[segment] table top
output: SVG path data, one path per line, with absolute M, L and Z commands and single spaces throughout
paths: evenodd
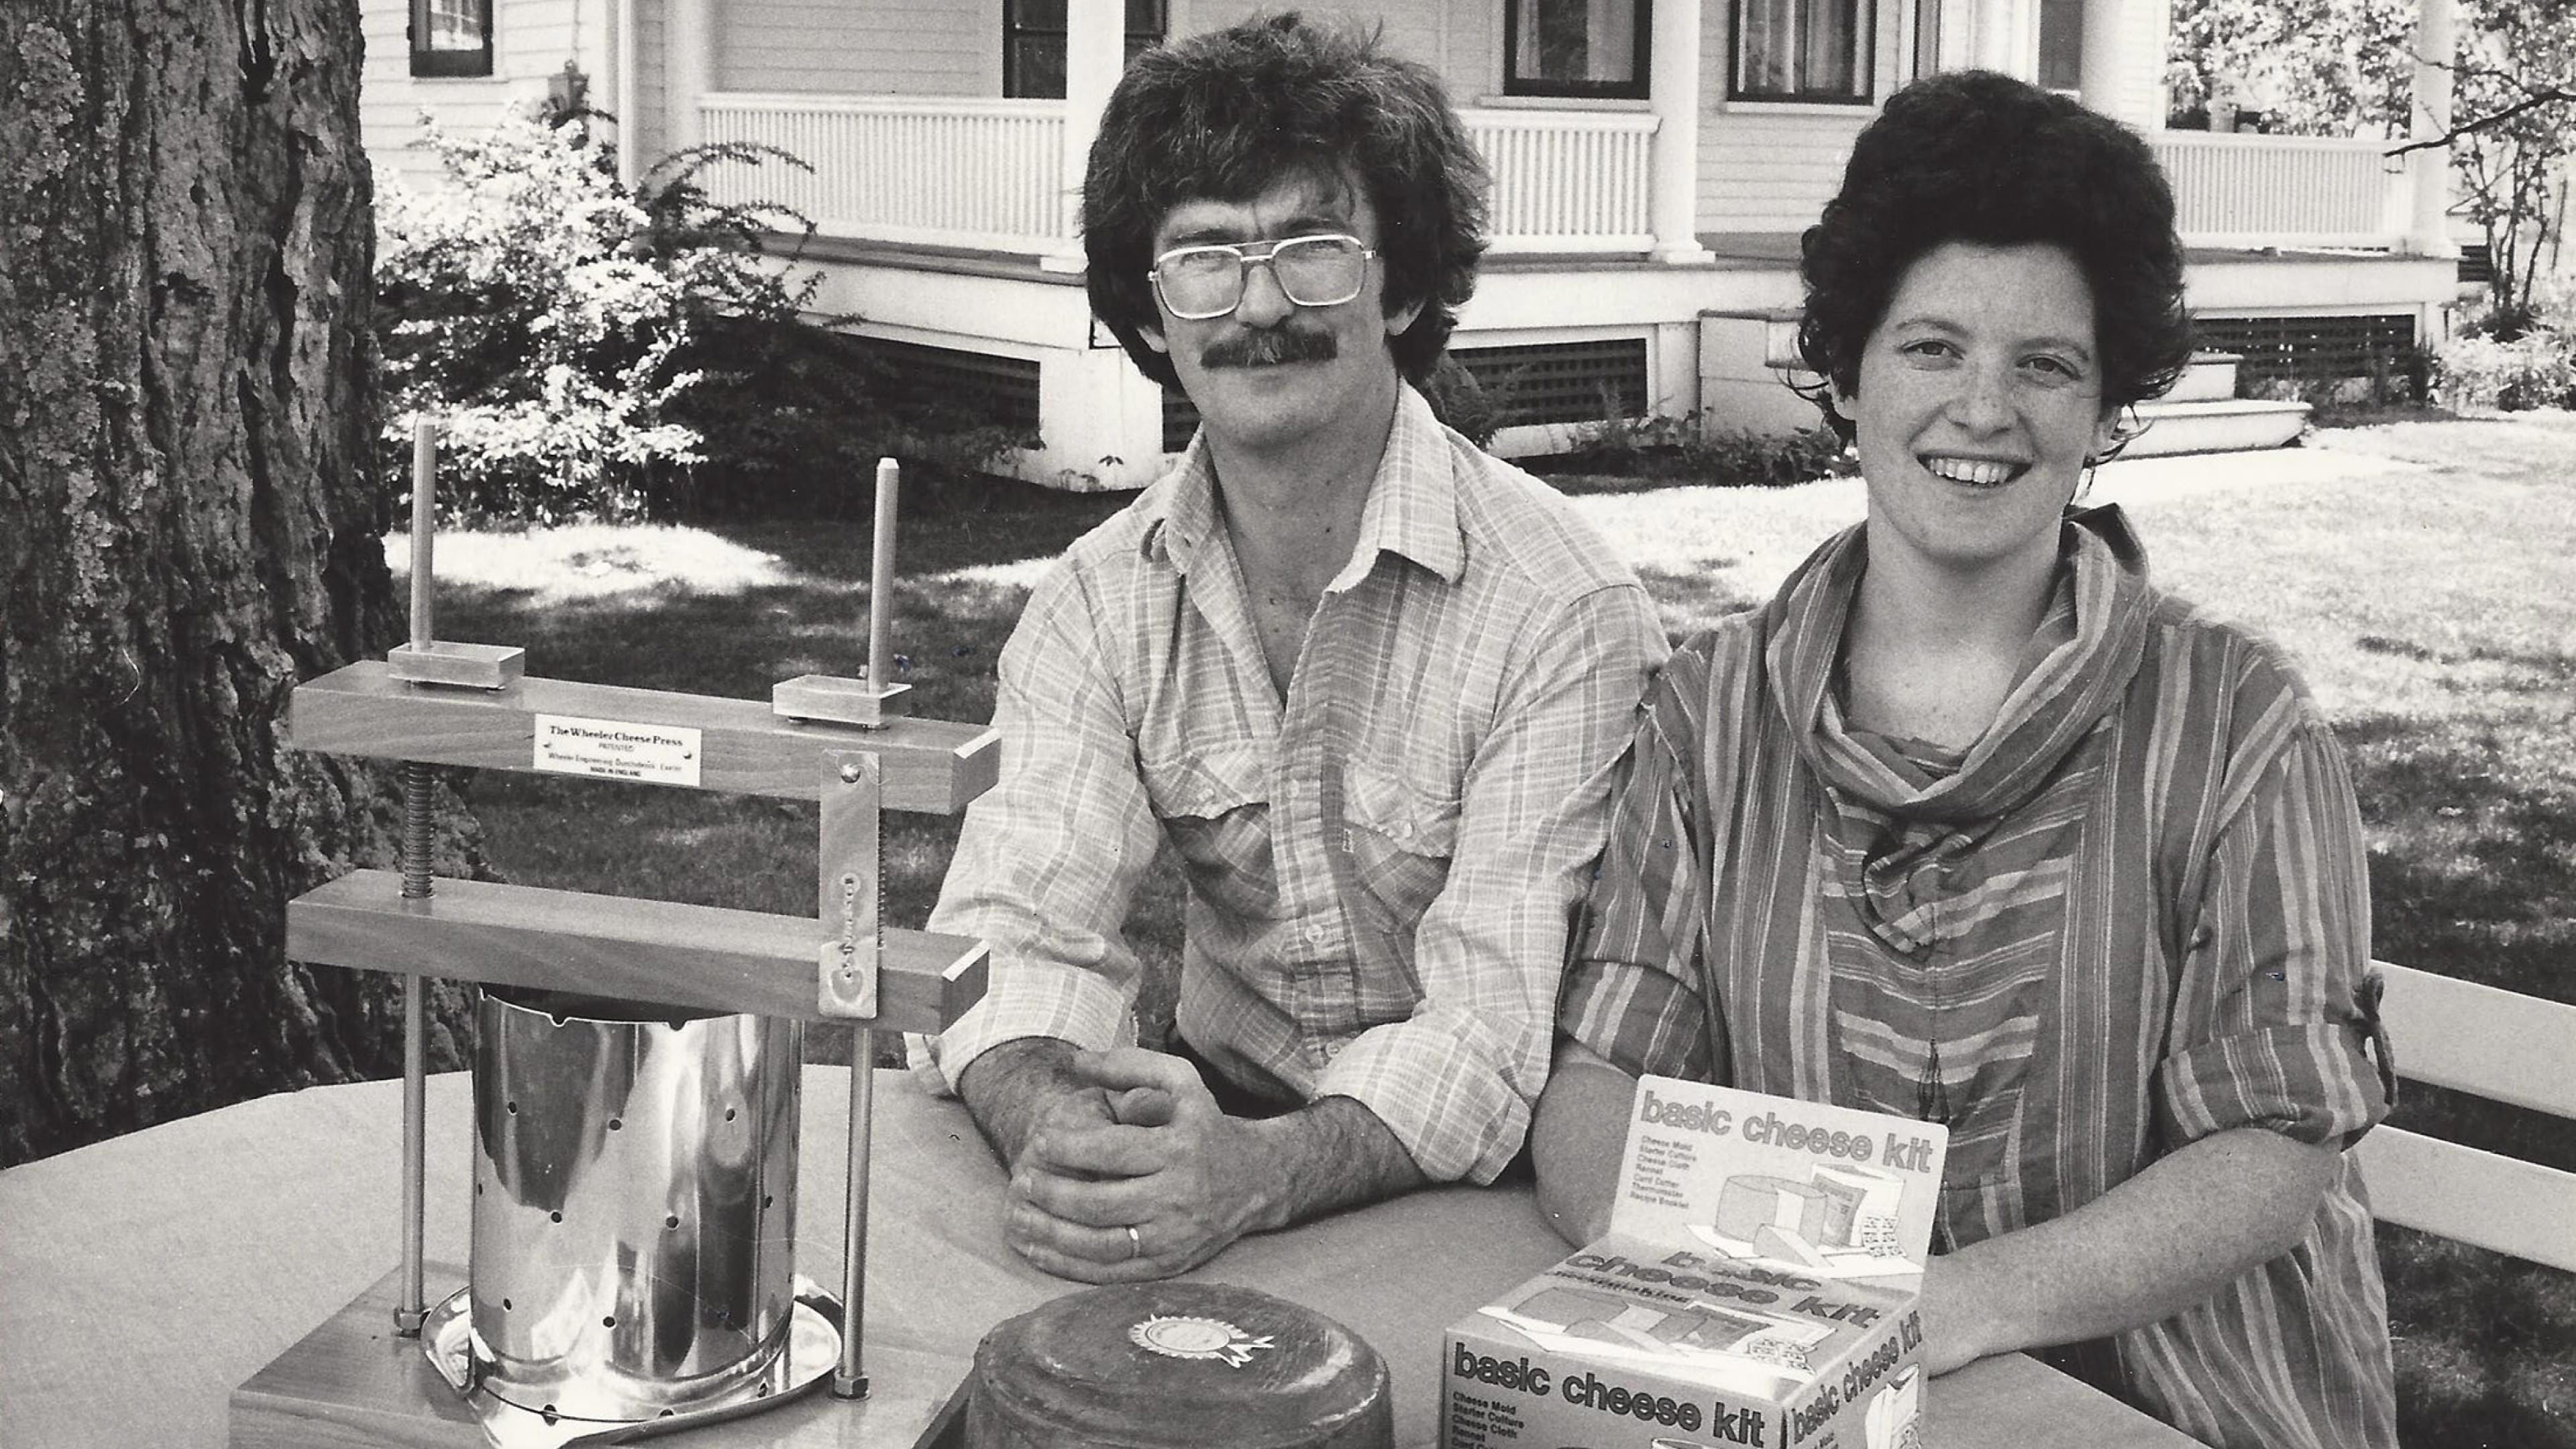
M 192 1449 L 225 1446 L 231 1391 L 400 1263 L 400 1082 L 384 1081 L 278 1094 L 0 1172 L 0 1446 L 53 1449 L 146 1444 Z M 1452 1322 L 1559 1260 L 1567 1251 L 1540 1219 L 1527 1189 L 1447 1187 L 1241 1241 L 1192 1276 L 1274 1292 L 1339 1320 L 1378 1348 L 1391 1367 L 1399 1444 L 1430 1445 L 1436 1435 L 1440 1334 Z M 928 1098 L 903 1073 L 885 1071 L 876 1083 L 866 1319 L 965 1358 L 991 1325 L 1079 1286 L 1032 1270 L 1000 1242 L 1004 1174 L 957 1103 Z M 1935 1449 L 2006 1443 L 2025 1449 L 2170 1449 L 2193 1441 L 2018 1354 L 1986 1361 L 1932 1383 L 1926 1424 Z M 805 1068 L 798 1236 L 801 1271 L 837 1290 L 849 1083 L 844 1068 Z M 429 1259 L 463 1263 L 467 1252 L 470 1121 L 464 1073 L 430 1079 L 425 1248 Z

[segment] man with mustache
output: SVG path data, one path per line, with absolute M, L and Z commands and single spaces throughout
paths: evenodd
M 941 1037 L 913 1043 L 927 1085 L 959 1093 L 1012 1172 L 1008 1240 L 1042 1270 L 1094 1282 L 1164 1277 L 1198 1265 L 1238 1237 L 1441 1180 L 1491 1181 L 1516 1159 L 1543 1079 L 1568 918 L 1602 841 L 1608 778 L 1664 641 L 1651 601 L 1555 492 L 1442 427 L 1419 392 L 1472 288 L 1481 243 L 1483 167 L 1431 72 L 1289 15 L 1200 36 L 1140 56 L 1112 94 L 1087 168 L 1084 220 L 1090 300 L 1142 371 L 1188 393 L 1204 424 L 1177 466 L 1069 551 L 1035 592 L 999 664 L 1000 784 L 969 810 L 932 929 L 980 936 L 994 949 L 988 997 Z M 1122 930 L 1138 885 L 1166 842 L 1185 868 L 1189 893 L 1175 1037 L 1167 1054 L 1132 1046 L 1139 963 Z

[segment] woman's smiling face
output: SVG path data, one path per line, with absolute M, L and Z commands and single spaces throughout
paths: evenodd
M 1945 572 L 1978 572 L 2009 561 L 2054 561 L 2061 515 L 2080 483 L 2087 458 L 2108 442 L 2091 289 L 2073 257 L 2055 244 L 1992 246 L 1949 241 L 1922 255 L 1907 269 L 1862 351 L 1856 388 L 1836 405 L 1853 422 L 1870 508 L 1869 538 L 1874 558 L 1893 548 Z

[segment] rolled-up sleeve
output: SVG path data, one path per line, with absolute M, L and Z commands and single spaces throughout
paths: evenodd
M 982 939 L 992 954 L 986 994 L 941 1036 L 909 1038 L 910 1058 L 920 1082 L 934 1093 L 950 1094 L 967 1065 L 986 1050 L 1014 1039 L 1052 1036 L 1094 1050 L 1131 1041 L 1139 964 L 1121 931 L 1130 900 L 1154 858 L 1159 837 L 1080 575 L 1061 561 L 1035 591 L 999 660 L 994 725 L 1003 742 L 997 785 L 970 806 L 929 929 Z
M 1559 1003 L 1558 1030 L 1628 1072 L 1708 1080 L 1721 1063 L 1701 991 L 1700 945 L 1707 884 L 1702 878 L 1701 812 L 1694 768 L 1707 682 L 1706 660 L 1690 648 L 1676 655 L 1654 687 L 1632 741 L 1621 761 L 1603 855 L 1584 904 Z
M 2219 833 L 2184 963 L 2170 1051 L 2156 1077 L 2160 1124 L 2173 1147 L 2237 1126 L 2260 1126 L 2309 1143 L 2349 1144 L 2382 1118 L 2389 1107 L 2381 1073 L 2364 1051 L 2377 1030 L 2363 985 L 2370 959 L 2370 911 L 2364 840 L 2351 781 L 2342 755 L 2324 724 L 2303 720 L 2251 785 L 2243 804 Z
M 1637 703 L 1666 649 L 1659 623 L 1643 587 L 1625 581 L 1582 594 L 1532 634 L 1531 656 L 1514 677 L 1496 721 L 1461 782 L 1456 842 L 1447 878 L 1416 928 L 1414 958 L 1422 999 L 1410 1018 L 1364 1030 L 1337 1053 L 1318 1077 L 1315 1095 L 1352 1096 L 1382 1120 L 1432 1180 L 1492 1181 L 1519 1150 L 1547 1070 L 1553 1013 L 1571 918 L 1602 843 L 1615 765 L 1634 727 Z

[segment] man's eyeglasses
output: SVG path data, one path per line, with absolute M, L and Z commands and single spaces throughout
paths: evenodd
M 1347 234 L 1317 234 L 1267 243 L 1189 245 L 1160 253 L 1148 275 L 1164 307 L 1178 320 L 1202 320 L 1226 315 L 1240 305 L 1249 267 L 1266 264 L 1288 300 L 1303 307 L 1338 306 L 1357 296 L 1364 283 L 1368 264 L 1378 253 Z

